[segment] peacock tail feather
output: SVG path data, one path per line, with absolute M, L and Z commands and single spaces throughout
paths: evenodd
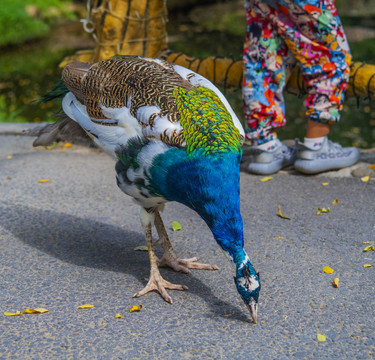
M 60 99 L 64 97 L 69 91 L 62 79 L 59 79 L 59 80 L 48 93 L 42 96 L 41 97 L 39 101 L 42 103 L 46 103 L 50 101 L 52 101 L 56 99 Z
M 175 89 L 173 94 L 176 99 L 177 108 L 180 115 L 180 122 L 184 130 L 184 135 L 187 147 L 187 153 L 189 154 L 199 149 L 205 154 L 214 154 L 232 151 L 241 153 L 241 142 L 240 133 L 233 123 L 231 116 L 215 92 L 207 88 L 199 86 L 188 91 L 182 88 Z

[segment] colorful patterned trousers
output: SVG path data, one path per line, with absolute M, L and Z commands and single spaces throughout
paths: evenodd
M 339 18 L 333 0 L 310 0 L 306 1 L 298 0 L 245 0 L 245 6 L 247 18 L 247 33 L 244 46 L 244 71 L 243 94 L 245 116 L 248 127 L 247 138 L 258 144 L 266 142 L 273 138 L 275 129 L 285 124 L 285 108 L 283 94 L 283 90 L 294 66 L 298 63 L 308 93 L 305 103 L 307 119 L 330 124 L 339 121 L 349 76 L 349 66 L 351 59 L 349 47 Z

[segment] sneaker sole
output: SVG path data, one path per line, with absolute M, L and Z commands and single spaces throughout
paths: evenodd
M 254 163 L 250 163 L 248 167 L 248 171 L 253 174 L 262 175 L 269 175 L 277 172 L 282 169 L 282 165 L 281 164 L 273 163 L 266 164 Z
M 276 161 L 269 163 L 258 163 L 254 162 L 249 164 L 248 169 L 249 172 L 253 174 L 262 175 L 268 175 L 273 174 L 288 166 L 293 165 L 293 160 L 289 161 Z
M 348 157 L 344 158 L 327 159 L 309 160 L 297 159 L 294 164 L 295 169 L 300 172 L 306 174 L 315 174 L 331 170 L 336 170 L 347 167 L 353 165 L 358 161 L 360 155 L 357 148 L 348 148 L 347 151 L 352 151 Z

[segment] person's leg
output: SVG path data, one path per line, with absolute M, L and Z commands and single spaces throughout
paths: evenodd
M 330 124 L 322 123 L 317 122 L 309 119 L 307 123 L 306 138 L 316 138 L 326 136 L 329 134 L 331 126 Z
M 305 103 L 308 122 L 305 140 L 295 164 L 297 170 L 307 173 L 314 173 L 339 168 L 353 164 L 358 160 L 359 154 L 358 150 L 354 148 L 343 148 L 328 141 L 326 137 L 329 133 L 331 125 L 339 121 L 349 77 L 349 67 L 351 56 L 344 32 L 333 1 L 323 0 L 294 1 L 286 0 L 282 5 L 278 4 L 278 10 L 272 18 L 275 27 L 295 57 L 302 71 L 302 75 L 307 87 L 308 94 Z
M 244 68 L 243 97 L 245 118 L 248 126 L 246 136 L 256 150 L 248 168 L 251 173 L 266 174 L 273 173 L 294 162 L 296 153 L 291 151 L 277 139 L 275 129 L 285 125 L 285 111 L 283 95 L 283 90 L 291 72 L 292 67 L 295 62 L 293 55 L 289 52 L 288 48 L 280 36 L 275 32 L 269 15 L 276 10 L 258 0 L 247 0 L 245 4 L 247 19 L 247 33 L 244 45 L 244 54 L 243 58 Z

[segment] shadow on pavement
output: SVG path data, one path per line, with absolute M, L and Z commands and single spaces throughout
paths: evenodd
M 89 267 L 105 271 L 126 273 L 136 278 L 143 286 L 149 274 L 149 262 L 147 253 L 134 251 L 134 247 L 145 242 L 143 234 L 118 227 L 88 218 L 82 218 L 51 210 L 43 210 L 22 205 L 9 204 L 5 207 L 0 206 L 0 225 L 27 245 L 64 262 L 80 266 Z M 169 272 L 165 276 L 169 281 L 187 285 L 190 292 L 198 296 L 210 306 L 213 312 L 210 316 L 214 318 L 218 316 L 223 317 L 228 320 L 248 322 L 248 314 L 239 308 L 216 297 L 208 286 L 191 274 L 187 275 L 162 268 L 161 273 Z M 162 301 L 161 298 L 155 301 Z

